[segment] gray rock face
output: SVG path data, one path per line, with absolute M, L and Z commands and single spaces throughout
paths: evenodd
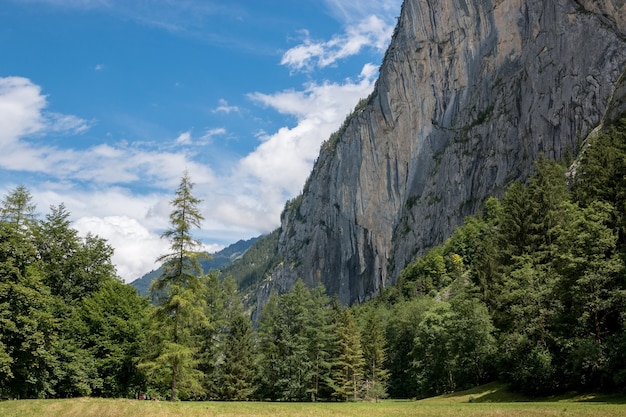
M 489 195 L 500 196 L 511 181 L 527 179 L 540 152 L 551 158 L 560 158 L 568 148 L 575 150 L 579 142 L 600 122 L 626 63 L 626 8 L 624 0 L 405 0 L 394 38 L 385 57 L 374 93 L 347 121 L 341 132 L 324 145 L 302 196 L 289 204 L 283 215 L 278 251 L 283 260 L 256 295 L 262 301 L 272 289 L 287 291 L 299 278 L 312 287 L 320 282 L 344 304 L 362 302 L 394 282 L 402 268 L 417 255 L 443 241 L 466 216 L 475 212 Z

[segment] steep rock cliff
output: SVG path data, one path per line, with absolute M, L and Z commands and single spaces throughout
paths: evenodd
M 278 249 L 282 261 L 256 293 L 261 303 L 271 290 L 287 291 L 299 277 L 312 286 L 321 283 L 345 304 L 363 301 L 395 281 L 401 269 L 417 255 L 446 238 L 466 216 L 475 212 L 489 195 L 499 196 L 510 182 L 527 178 L 539 153 L 559 159 L 569 147 L 571 151 L 600 122 L 626 63 L 626 6 L 624 0 L 405 0 L 394 37 L 385 57 L 374 93 L 348 119 L 340 131 L 325 143 L 301 197 L 289 203 L 283 214 Z

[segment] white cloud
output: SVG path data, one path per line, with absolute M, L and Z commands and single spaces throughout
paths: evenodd
M 39 132 L 45 128 L 45 121 L 42 115 L 42 110 L 46 105 L 46 99 L 41 93 L 40 87 L 34 84 L 29 79 L 18 77 L 0 78 L 0 147 L 9 144 L 14 143 L 21 137 Z
M 85 236 L 89 233 L 104 238 L 115 249 L 112 261 L 116 267 L 118 275 L 128 282 L 141 277 L 147 272 L 158 268 L 157 258 L 171 251 L 170 242 L 151 231 L 135 219 L 125 216 L 115 216 L 95 217 L 83 217 L 74 222 L 72 226 L 78 231 L 81 236 Z M 204 244 L 198 249 L 211 253 L 221 250 L 225 246 L 217 244 Z
M 68 115 L 52 112 L 45 112 L 44 115 L 46 123 L 45 129 L 48 131 L 74 135 L 84 133 L 91 127 L 89 122 L 85 121 L 85 120 L 73 115 Z
M 176 138 L 175 143 L 183 145 L 187 145 L 191 144 L 191 132 L 187 131 L 182 133 Z
M 95 71 L 98 72 L 104 70 L 105 66 L 102 64 L 97 64 L 94 68 Z
M 169 241 L 160 238 L 156 233 L 150 231 L 135 219 L 125 216 L 107 216 L 105 217 L 83 217 L 74 222 L 73 226 L 83 236 L 89 233 L 105 238 L 115 250 L 112 261 L 116 266 L 118 275 L 126 281 L 130 281 L 141 276 L 150 270 L 158 268 L 158 264 L 154 261 L 161 255 L 169 251 Z
M 287 66 L 293 71 L 311 71 L 317 67 L 322 68 L 330 66 L 342 59 L 359 54 L 363 48 L 373 48 L 378 51 L 383 51 L 387 46 L 391 38 L 395 22 L 387 21 L 375 15 L 369 15 L 356 23 L 349 25 L 343 34 L 333 36 L 329 41 L 318 41 L 311 39 L 309 31 L 303 31 L 304 38 L 303 43 L 288 50 L 282 57 L 281 64 Z
M 227 133 L 226 129 L 222 128 L 213 128 L 215 129 L 210 129 L 206 130 L 204 134 L 200 137 L 200 144 L 205 145 L 210 143 L 213 141 L 214 137 L 224 135 Z
M 29 135 L 38 134 L 37 142 L 43 142 L 47 133 L 79 134 L 88 124 L 79 118 L 60 116 L 50 117 L 40 88 L 24 78 L 0 79 L 0 168 L 44 174 L 47 179 L 44 183 L 27 184 L 40 209 L 63 202 L 76 220 L 75 227 L 83 234 L 90 232 L 107 239 L 115 249 L 114 262 L 120 275 L 127 281 L 137 278 L 154 267 L 154 259 L 167 249 L 167 243 L 159 239 L 159 234 L 168 226 L 169 203 L 183 170 L 187 169 L 196 185 L 195 194 L 204 201 L 201 206 L 205 221 L 199 234 L 210 250 L 218 249 L 225 243 L 271 231 L 278 226 L 280 213 L 286 200 L 299 193 L 323 142 L 338 127 L 360 98 L 368 96 L 373 87 L 376 71 L 374 65 L 365 65 L 358 80 L 346 80 L 342 83 L 325 82 L 307 84 L 301 91 L 287 90 L 272 94 L 254 93 L 249 96 L 255 103 L 296 118 L 296 125 L 263 135 L 256 150 L 218 174 L 182 151 L 164 150 L 153 144 L 102 143 L 85 149 L 63 149 L 26 140 Z M 191 130 L 181 133 L 177 139 L 179 143 L 209 142 L 212 137 L 226 133 L 225 128 L 207 129 L 195 142 Z M 151 190 L 140 194 L 131 189 L 138 184 Z
M 220 99 L 219 102 L 218 107 L 217 107 L 212 111 L 215 113 L 222 113 L 229 114 L 235 112 L 240 112 L 240 111 L 239 107 L 235 106 L 230 106 L 226 100 L 224 99 Z
M 286 199 L 293 197 L 300 191 L 315 159 L 318 155 L 321 143 L 329 138 L 330 134 L 337 129 L 359 100 L 369 95 L 373 88 L 376 73 L 374 67 L 368 64 L 364 67 L 359 80 L 355 82 L 349 80 L 342 84 L 327 82 L 321 84 L 311 83 L 302 91 L 289 90 L 273 94 L 254 93 L 249 96 L 255 101 L 270 107 L 281 113 L 295 116 L 298 121 L 295 127 L 283 127 L 276 133 L 262 137 L 262 142 L 255 150 L 240 161 L 237 170 L 237 178 L 242 177 L 240 183 L 249 184 L 250 189 L 245 191 L 265 210 L 250 208 L 259 212 L 264 211 L 277 221 Z
M 66 115 L 59 113 L 42 111 L 47 105 L 46 97 L 41 92 L 41 88 L 25 78 L 19 77 L 0 77 L 0 127 L 0 145 L 16 144 L 19 138 L 35 134 L 42 135 L 48 133 L 73 134 L 72 135 L 83 133 L 89 129 L 90 123 L 74 115 Z
M 331 13 L 338 19 L 348 25 L 358 22 L 369 16 L 375 15 L 380 17 L 384 20 L 390 22 L 395 25 L 395 20 L 399 13 L 402 4 L 402 0 L 352 0 L 348 1 L 342 0 L 323 0 Z

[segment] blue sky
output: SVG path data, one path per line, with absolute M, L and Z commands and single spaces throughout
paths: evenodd
M 114 261 L 120 276 L 128 282 L 155 268 L 154 260 L 168 250 L 168 242 L 158 237 L 168 225 L 169 203 L 184 171 L 188 170 L 195 184 L 195 196 L 202 198 L 203 228 L 195 233 L 209 251 L 276 229 L 285 201 L 299 194 L 323 141 L 337 129 L 358 101 L 371 92 L 400 10 L 401 0 L 37 0 L 0 0 L 0 193 L 4 196 L 21 183 L 29 189 L 42 216 L 50 206 L 65 203 L 79 232 L 104 236 L 115 249 Z

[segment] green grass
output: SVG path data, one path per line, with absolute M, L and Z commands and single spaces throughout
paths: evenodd
M 257 402 L 177 402 L 179 403 L 87 398 L 60 400 L 25 400 L 0 402 L 0 417 L 127 417 L 138 416 L 155 417 L 208 417 L 213 416 L 236 417 L 392 417 L 426 416 L 475 417 L 568 416 L 626 416 L 626 399 L 622 397 L 587 395 L 571 395 L 531 401 L 527 398 L 510 392 L 506 385 L 495 383 L 466 391 L 417 401 L 385 401 L 378 403 L 279 403 Z

